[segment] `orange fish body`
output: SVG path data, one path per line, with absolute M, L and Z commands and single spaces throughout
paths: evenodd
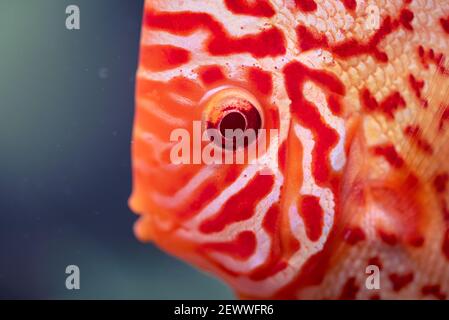
M 152 241 L 168 252 L 223 279 L 241 298 L 330 299 L 446 299 L 449 293 L 449 145 L 449 70 L 446 56 L 449 51 L 449 2 L 442 0 L 369 1 L 355 0 L 258 0 L 164 1 L 146 0 L 136 94 L 136 111 L 132 144 L 133 186 L 130 207 L 141 216 L 135 226 L 136 236 L 143 241 Z M 234 131 L 255 133 L 236 147 L 231 144 L 239 139 L 225 134 Z M 255 153 L 247 152 L 256 145 Z

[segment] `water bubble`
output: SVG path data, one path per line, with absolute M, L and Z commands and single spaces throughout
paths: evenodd
M 98 70 L 98 75 L 100 79 L 104 79 L 108 78 L 109 74 L 109 72 L 108 68 L 104 67 L 103 67 Z

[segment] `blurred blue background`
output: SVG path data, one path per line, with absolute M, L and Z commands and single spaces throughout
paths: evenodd
M 137 63 L 143 0 L 87 0 L 83 1 L 43 0 L 0 0 L 0 239 L 0 298 L 117 299 L 209 299 L 232 298 L 231 292 L 216 280 L 163 253 L 153 246 L 140 244 L 132 234 L 132 226 L 136 218 L 127 207 L 127 200 L 131 190 L 130 147 L 134 99 L 134 79 Z M 81 272 L 81 290 L 70 291 L 65 288 L 65 267 L 72 264 L 79 265 Z M 78 5 L 81 12 L 81 30 L 70 31 L 65 28 L 65 8 L 70 4 Z

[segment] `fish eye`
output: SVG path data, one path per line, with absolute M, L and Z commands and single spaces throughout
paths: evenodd
M 260 105 L 256 98 L 246 90 L 239 88 L 225 88 L 213 91 L 206 99 L 203 118 L 205 130 L 216 129 L 221 139 L 211 139 L 219 146 L 226 149 L 233 148 L 234 150 L 242 146 L 246 147 L 254 141 L 263 125 L 263 116 Z
M 247 117 L 241 111 L 237 110 L 231 110 L 227 112 L 226 112 L 221 119 L 218 127 L 220 132 L 222 136 L 226 136 L 226 130 L 235 130 L 239 129 L 243 131 L 245 131 L 248 125 L 247 121 Z

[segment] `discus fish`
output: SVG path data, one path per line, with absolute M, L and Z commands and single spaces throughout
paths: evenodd
M 145 4 L 136 95 L 136 108 L 132 145 L 133 189 L 129 204 L 140 216 L 134 228 L 139 240 L 153 242 L 169 253 L 221 278 L 242 298 L 297 299 L 446 299 L 449 293 L 449 70 L 446 56 L 449 52 L 449 2 L 444 0 L 147 0 Z M 205 156 L 216 160 L 221 151 L 234 161 L 238 154 L 263 140 L 266 148 L 244 161 L 206 163 Z M 223 142 L 229 140 L 224 132 L 238 129 L 245 134 L 251 128 L 258 134 L 239 147 L 227 148 Z M 217 129 L 218 136 L 204 135 L 207 129 Z

